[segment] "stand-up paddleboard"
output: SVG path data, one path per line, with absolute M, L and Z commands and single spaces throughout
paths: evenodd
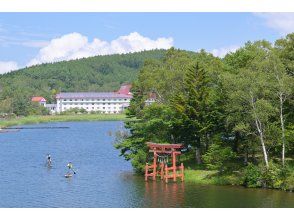
M 69 178 L 73 176 L 73 174 L 69 173 L 68 173 L 64 175 L 65 178 Z
M 52 168 L 52 163 L 49 163 L 47 162 L 43 165 L 48 168 Z

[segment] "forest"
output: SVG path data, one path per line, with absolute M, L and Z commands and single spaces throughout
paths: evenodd
M 294 167 L 293 163 L 294 149 L 294 119 L 293 115 L 294 61 L 294 32 L 272 43 L 264 40 L 248 42 L 236 51 L 228 54 L 222 60 L 203 50 L 193 53 L 172 48 L 160 59 L 149 59 L 140 70 L 138 78 L 134 81 L 132 91 L 134 96 L 126 116 L 134 120 L 126 122 L 125 131 L 117 133 L 116 147 L 124 158 L 130 161 L 137 172 L 143 173 L 146 162 L 152 161 L 145 142 L 168 143 L 182 143 L 185 147 L 179 162 L 184 162 L 185 167 L 192 169 L 215 170 L 218 177 L 229 176 L 228 184 L 241 185 L 248 187 L 258 187 L 294 190 Z M 156 102 L 150 105 L 144 103 L 151 94 L 156 94 Z
M 113 91 L 118 89 L 122 83 L 131 82 L 136 79 L 140 68 L 143 66 L 144 61 L 151 58 L 156 59 L 163 57 L 165 50 L 154 50 L 118 55 L 97 56 L 75 60 L 44 64 L 26 68 L 5 74 L 0 75 L 0 114 L 6 113 L 25 116 L 30 115 L 47 114 L 46 109 L 34 104 L 30 101 L 32 96 L 42 96 L 47 99 L 47 103 L 55 102 L 55 95 L 60 92 L 79 92 L 94 91 L 98 92 L 103 91 Z

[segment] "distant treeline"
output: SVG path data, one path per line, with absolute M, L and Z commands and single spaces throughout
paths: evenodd
M 137 78 L 139 70 L 147 59 L 157 59 L 162 58 L 165 53 L 165 50 L 153 50 L 119 55 L 99 56 L 49 64 L 44 64 L 22 69 L 12 72 L 6 74 L 0 75 L 0 113 L 12 113 L 19 115 L 46 114 L 46 111 L 41 107 L 32 104 L 29 99 L 33 96 L 42 96 L 46 98 L 49 104 L 54 101 L 55 94 L 60 92 L 107 91 L 113 91 L 118 89 L 122 83 L 132 82 Z

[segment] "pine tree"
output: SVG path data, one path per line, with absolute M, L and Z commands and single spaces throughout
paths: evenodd
M 191 146 L 195 151 L 195 155 L 197 164 L 201 164 L 201 152 L 208 148 L 206 141 L 205 141 L 208 135 L 210 135 L 215 128 L 218 122 L 219 110 L 216 105 L 215 95 L 213 89 L 213 84 L 207 72 L 197 64 L 185 73 L 184 81 L 182 86 L 173 98 L 171 103 L 174 107 L 177 113 L 178 118 L 175 122 L 174 128 L 177 133 L 177 138 L 183 141 L 186 146 Z

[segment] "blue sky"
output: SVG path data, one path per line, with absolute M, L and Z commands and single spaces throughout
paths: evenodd
M 202 48 L 213 53 L 217 56 L 223 56 L 227 52 L 235 50 L 249 40 L 265 39 L 272 42 L 278 38 L 282 37 L 294 30 L 294 13 L 187 13 L 0 13 L 0 73 L 29 65 L 47 62 L 55 62 L 61 60 L 66 60 L 102 54 L 121 53 L 153 48 L 167 48 L 171 46 L 178 48 L 196 51 Z

